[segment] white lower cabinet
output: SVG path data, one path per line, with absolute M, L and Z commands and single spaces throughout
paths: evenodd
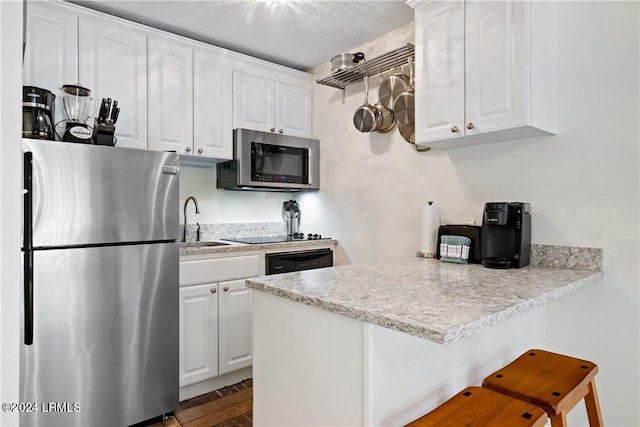
M 180 308 L 179 321 L 180 349 L 179 353 L 180 365 L 180 387 L 196 383 L 218 375 L 218 304 L 217 283 L 184 287 L 180 289 Z
M 180 377 L 179 386 L 183 387 L 211 379 L 252 365 L 252 335 L 253 323 L 252 319 L 253 301 L 252 290 L 246 287 L 244 279 L 264 274 L 264 255 L 255 254 L 220 258 L 199 258 L 180 261 L 180 312 L 179 316 L 180 350 Z
M 252 321 L 253 291 L 245 286 L 245 280 L 235 280 L 219 283 L 219 314 L 218 333 L 219 375 L 223 374 L 252 365 Z

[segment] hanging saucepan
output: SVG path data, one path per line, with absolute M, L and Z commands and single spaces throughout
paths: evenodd
M 382 119 L 380 124 L 376 130 L 376 132 L 383 133 L 389 132 L 393 127 L 395 123 L 394 113 L 390 110 L 385 107 L 380 101 L 373 106 L 378 110 L 382 116 Z
M 352 67 L 365 59 L 365 55 L 361 51 L 354 54 L 350 53 L 345 53 L 337 55 L 331 58 L 331 75 L 336 73 Z
M 415 125 L 407 125 L 400 123 L 398 123 L 398 130 L 401 135 L 408 143 L 415 144 Z
M 429 151 L 431 149 L 428 147 L 422 147 L 415 144 L 415 125 L 405 125 L 398 122 L 398 130 L 402 137 L 409 143 L 413 146 L 416 151 L 421 152 L 425 151 Z
M 365 74 L 364 80 L 365 84 L 365 101 L 363 105 L 358 108 L 354 114 L 353 119 L 354 126 L 361 132 L 367 133 L 376 131 L 380 125 L 383 119 L 382 114 L 376 107 L 368 103 L 368 78 Z
M 393 109 L 396 119 L 401 123 L 407 125 L 411 125 L 415 122 L 414 105 L 414 86 L 411 59 L 409 59 L 410 75 L 410 81 L 409 86 L 406 91 L 402 92 L 394 101 L 393 105 Z
M 408 88 L 411 79 L 400 68 L 400 72 L 392 72 L 388 77 L 383 78 L 378 90 L 380 102 L 389 110 L 393 110 L 393 104 L 395 99 Z

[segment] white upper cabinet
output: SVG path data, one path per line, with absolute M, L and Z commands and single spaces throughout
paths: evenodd
M 193 48 L 177 41 L 149 37 L 148 59 L 149 63 L 148 129 L 149 141 L 149 149 L 157 151 L 175 151 L 180 154 L 190 154 L 193 150 Z
M 145 34 L 110 21 L 80 17 L 79 32 L 79 84 L 91 89 L 96 105 L 96 112 L 102 98 L 110 98 L 118 101 L 118 105 L 121 110 L 116 126 L 117 147 L 147 149 L 147 38 Z
M 197 48 L 194 53 L 194 93 L 193 105 L 194 115 L 193 156 L 199 156 L 212 157 L 218 159 L 232 159 L 233 138 L 232 125 L 232 112 L 230 106 L 232 102 L 232 68 L 220 53 Z
M 78 17 L 41 2 L 27 2 L 27 8 L 26 47 L 23 66 L 23 84 L 40 87 L 55 92 L 64 84 L 74 84 L 78 82 Z
M 546 135 L 556 132 L 556 109 L 555 6 L 553 2 L 517 1 L 467 1 L 435 1 L 431 2 L 412 2 L 416 15 L 416 140 L 419 145 L 437 148 L 450 148 Z
M 234 71 L 233 80 L 233 127 L 250 129 L 302 137 L 311 137 L 311 111 L 312 91 L 302 83 L 298 85 L 250 74 L 240 71 Z
M 311 80 L 309 75 L 131 22 L 66 2 L 29 0 L 27 4 L 27 32 L 23 76 L 24 84 L 48 89 L 56 95 L 56 123 L 65 119 L 59 88 L 64 84 L 79 84 L 92 90 L 97 113 L 102 97 L 117 100 L 121 110 L 116 125 L 117 146 L 162 151 L 177 151 L 186 163 L 204 164 L 216 160 L 233 159 L 233 127 L 246 128 L 311 138 Z
M 235 71 L 233 77 L 233 95 L 234 99 L 233 108 L 233 118 L 234 128 L 243 128 L 269 132 L 275 131 L 275 81 L 257 76 L 238 71 Z
M 460 136 L 464 132 L 452 132 L 465 121 L 464 64 L 464 2 L 455 1 L 444 3 L 439 3 L 437 7 L 433 7 L 428 10 L 421 10 L 421 19 L 416 21 L 416 99 L 415 107 L 416 117 L 416 132 L 419 136 L 419 140 L 435 140 Z
M 65 119 L 59 88 L 64 84 L 77 84 L 78 80 L 78 16 L 68 13 L 46 3 L 40 2 L 27 2 L 26 45 L 23 67 L 23 84 L 43 88 L 56 94 L 56 104 L 55 119 L 56 123 Z
M 525 1 L 504 1 L 474 2 L 466 2 L 466 33 L 465 46 L 466 80 L 466 121 L 465 126 L 467 135 L 525 124 L 527 109 L 525 93 L 527 70 L 525 70 L 525 55 L 528 50 L 525 41 Z
M 276 82 L 276 125 L 277 131 L 289 135 L 303 137 L 311 137 L 311 115 L 312 91 L 308 88 L 291 85 L 279 82 Z

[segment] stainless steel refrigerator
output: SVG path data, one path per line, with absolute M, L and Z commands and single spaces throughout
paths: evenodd
M 24 207 L 23 252 L 24 271 L 23 344 L 21 348 L 20 379 L 21 402 L 32 406 L 22 408 L 21 425 L 46 426 L 126 426 L 173 411 L 178 406 L 178 270 L 179 266 L 178 239 L 179 156 L 175 153 L 163 153 L 113 147 L 31 140 L 23 140 L 24 172 Z

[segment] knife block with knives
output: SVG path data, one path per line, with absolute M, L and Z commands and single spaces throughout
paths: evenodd
M 101 145 L 114 146 L 116 142 L 115 133 L 115 123 L 117 122 L 120 110 L 117 100 L 113 100 L 113 104 L 111 98 L 102 98 L 102 100 L 98 116 L 95 120 L 92 139 L 95 145 Z

